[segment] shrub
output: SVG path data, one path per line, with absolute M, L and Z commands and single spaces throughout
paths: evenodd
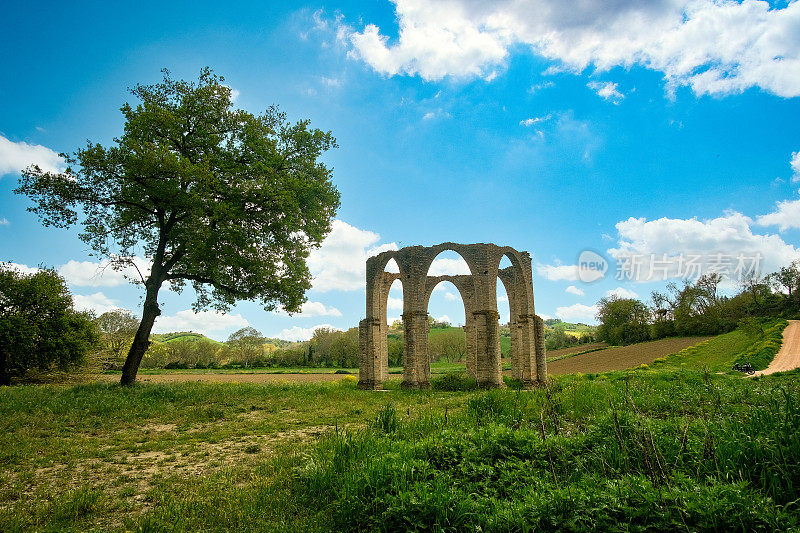
M 787 320 L 779 319 L 777 320 L 768 320 L 762 321 L 762 329 L 763 333 L 760 340 L 756 342 L 741 355 L 737 358 L 736 363 L 750 363 L 755 370 L 762 370 L 767 368 L 779 350 L 782 344 L 783 331 L 788 324 Z M 745 325 L 747 331 L 752 332 L 756 331 L 751 322 Z
M 88 352 L 99 344 L 99 334 L 90 314 L 74 311 L 72 299 L 64 280 L 53 270 L 41 270 L 32 274 L 23 274 L 0 264 L 0 385 L 8 385 L 14 380 L 25 380 L 33 371 L 44 372 L 55 370 L 66 371 L 83 363 Z

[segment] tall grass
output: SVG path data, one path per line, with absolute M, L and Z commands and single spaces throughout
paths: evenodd
M 784 529 L 798 526 L 796 503 L 800 495 L 800 392 L 796 386 L 737 380 L 688 371 L 634 376 L 615 375 L 602 380 L 566 379 L 549 389 L 533 391 L 491 391 L 470 396 L 466 411 L 446 418 L 441 412 L 415 418 L 401 417 L 388 405 L 365 430 L 333 432 L 321 442 L 302 477 L 308 505 L 324 505 L 338 530 L 524 531 L 534 529 L 669 530 L 673 529 L 752 530 Z

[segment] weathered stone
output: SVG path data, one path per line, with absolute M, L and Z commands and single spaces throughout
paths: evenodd
M 382 253 L 367 259 L 366 280 L 367 317 L 360 322 L 360 388 L 377 390 L 388 377 L 387 312 L 388 291 L 394 281 L 400 278 L 403 288 L 403 317 L 405 333 L 403 387 L 422 388 L 430 386 L 430 359 L 428 351 L 428 302 L 435 286 L 442 281 L 451 281 L 459 291 L 465 306 L 466 362 L 467 371 L 474 376 L 481 387 L 503 387 L 500 356 L 499 329 L 496 294 L 498 277 L 504 285 L 509 298 L 510 314 L 512 377 L 521 381 L 527 387 L 546 382 L 546 367 L 543 320 L 535 315 L 533 293 L 531 258 L 528 253 L 492 244 L 466 244 L 445 243 L 431 247 L 413 246 Z M 470 275 L 442 276 L 428 276 L 430 265 L 438 254 L 446 250 L 454 251 L 463 257 L 470 269 Z M 390 259 L 396 260 L 400 273 L 391 273 L 384 271 Z M 499 264 L 505 255 L 513 265 L 501 270 Z

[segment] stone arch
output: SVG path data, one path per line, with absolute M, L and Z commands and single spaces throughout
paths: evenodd
M 393 282 L 398 278 L 403 283 L 402 276 L 403 272 L 402 267 L 396 259 L 396 251 L 387 251 L 368 258 L 366 264 L 366 318 L 359 322 L 359 343 L 360 347 L 359 364 L 361 378 L 360 387 L 365 388 L 379 388 L 388 377 L 388 344 L 387 337 L 388 333 L 387 314 L 388 293 Z M 386 266 L 393 258 L 398 265 L 400 273 L 391 273 L 386 271 Z
M 443 280 L 451 281 L 459 291 L 465 306 L 465 329 L 472 342 L 474 358 L 468 353 L 467 367 L 482 387 L 503 387 L 500 362 L 499 329 L 496 294 L 498 278 L 504 285 L 510 301 L 511 320 L 515 325 L 514 334 L 516 350 L 513 355 L 515 374 L 526 385 L 546 381 L 546 373 L 542 322 L 534 313 L 531 260 L 529 254 L 507 247 L 500 247 L 493 244 L 460 244 L 447 242 L 432 247 L 412 246 L 382 253 L 367 259 L 367 316 L 360 324 L 360 339 L 361 349 L 359 386 L 363 388 L 379 388 L 388 374 L 386 340 L 386 304 L 389 288 L 395 279 L 400 279 L 403 286 L 403 315 L 405 338 L 403 385 L 409 387 L 424 387 L 429 385 L 430 363 L 427 347 L 429 299 L 434 287 Z M 450 276 L 428 276 L 430 267 L 437 256 L 444 251 L 452 251 L 463 257 L 471 274 Z M 393 258 L 399 266 L 399 274 L 385 272 L 386 263 Z M 513 265 L 500 271 L 499 266 L 503 256 L 507 256 Z
M 456 288 L 460 295 L 464 309 L 465 322 L 463 328 L 465 333 L 466 351 L 465 357 L 467 372 L 474 377 L 476 364 L 476 340 L 473 311 L 474 311 L 474 285 L 472 275 L 443 275 L 441 276 L 428 276 L 426 288 L 425 308 L 427 313 L 431 296 L 435 288 L 438 284 L 446 281 L 452 283 Z

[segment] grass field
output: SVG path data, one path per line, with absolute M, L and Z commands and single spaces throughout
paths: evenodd
M 723 369 L 754 341 L 734 331 L 644 368 L 611 373 L 558 376 L 549 387 L 528 391 L 403 391 L 394 379 L 386 392 L 357 391 L 353 375 L 328 384 L 278 385 L 181 383 L 140 385 L 123 389 L 114 384 L 22 386 L 0 389 L 0 531 L 45 530 L 195 531 L 200 530 L 273 531 L 391 531 L 662 530 L 785 530 L 799 527 L 796 501 L 800 498 L 800 372 L 747 379 L 709 370 Z

